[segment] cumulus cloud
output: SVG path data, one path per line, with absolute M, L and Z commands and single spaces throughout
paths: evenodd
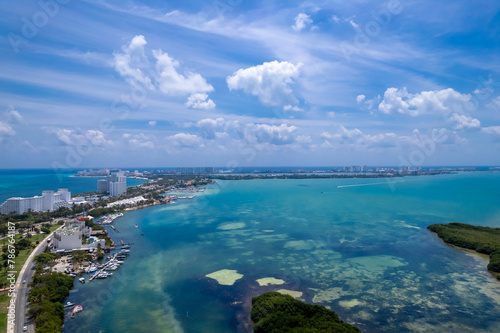
M 198 93 L 190 95 L 185 105 L 194 109 L 212 109 L 216 106 L 214 102 L 210 99 L 209 99 L 207 94 L 205 93 Z
M 443 128 L 439 129 L 433 129 L 430 137 L 424 136 L 417 131 L 414 131 L 415 134 L 421 142 L 428 141 L 426 142 L 432 141 L 438 144 L 451 145 L 458 144 L 462 144 L 467 142 L 467 140 L 459 136 L 456 131 L 453 131 Z
M 185 95 L 200 92 L 209 92 L 213 91 L 213 87 L 209 84 L 206 81 L 200 74 L 192 72 L 188 72 L 184 75 L 178 73 L 177 69 L 179 66 L 179 62 L 170 57 L 167 53 L 165 53 L 160 50 L 154 50 L 153 54 L 157 61 L 156 66 L 157 72 L 159 75 L 157 82 L 159 89 L 164 93 L 170 95 Z
M 213 119 L 207 118 L 199 121 L 194 125 L 199 128 L 199 134 L 203 139 L 212 140 L 229 138 L 241 142 L 248 144 L 266 144 L 279 146 L 297 143 L 303 145 L 309 143 L 311 139 L 309 136 L 299 135 L 297 127 L 284 124 L 277 125 L 249 123 L 243 124 L 238 121 L 227 121 L 222 118 Z
M 9 106 L 6 113 L 6 118 L 8 122 L 22 124 L 26 125 L 26 122 L 19 112 L 15 110 L 14 106 L 13 105 L 9 105 Z
M 265 143 L 276 145 L 284 145 L 293 143 L 297 139 L 296 126 L 289 126 L 285 124 L 278 125 L 258 124 L 248 124 L 245 128 L 245 137 L 248 142 Z
M 151 120 L 153 121 L 149 121 L 148 124 L 149 125 L 153 127 L 157 125 L 157 121 Z
M 305 110 L 299 107 L 300 106 L 285 105 L 283 108 L 284 111 L 292 111 L 301 112 Z
M 174 135 L 166 137 L 167 143 L 168 144 L 176 147 L 183 148 L 193 148 L 200 147 L 198 148 L 204 147 L 202 140 L 199 136 L 191 134 L 185 133 L 179 133 Z
M 134 37 L 128 45 L 122 47 L 122 53 L 118 52 L 114 52 L 114 65 L 115 69 L 127 82 L 133 86 L 140 86 L 150 90 L 154 90 L 154 86 L 152 82 L 149 63 L 144 51 L 144 47 L 147 43 L 143 35 L 139 35 Z
M 107 140 L 104 133 L 102 131 L 94 130 L 83 130 L 79 129 L 73 130 L 68 129 L 46 126 L 41 128 L 46 132 L 50 134 L 54 134 L 59 141 L 67 145 L 87 145 L 89 142 L 92 146 L 97 147 L 114 146 L 114 142 L 111 140 Z
M 336 132 L 332 133 L 328 132 L 324 132 L 321 134 L 321 138 L 326 139 L 322 147 L 333 147 L 337 144 L 345 144 L 360 147 L 376 148 L 377 147 L 381 148 L 396 147 L 398 138 L 395 133 L 384 133 L 373 135 L 366 134 L 356 128 L 352 129 L 348 129 L 341 125 Z
M 377 109 L 386 114 L 407 114 L 411 116 L 418 116 L 424 114 L 442 113 L 454 111 L 469 110 L 473 108 L 471 100 L 471 95 L 465 94 L 461 94 L 451 88 L 433 91 L 425 91 L 415 94 L 408 93 L 406 88 L 401 89 L 395 88 L 388 88 L 384 94 L 383 99 Z
M 297 99 L 293 94 L 292 88 L 290 86 L 293 82 L 294 78 L 298 77 L 300 68 L 302 63 L 295 65 L 285 61 L 281 62 L 275 61 L 270 62 L 266 62 L 261 65 L 238 70 L 231 76 L 227 77 L 227 83 L 230 90 L 243 90 L 247 93 L 258 97 L 261 103 L 270 106 L 279 106 L 294 105 L 298 103 Z
M 293 30 L 297 32 L 299 32 L 303 30 L 306 26 L 312 24 L 313 21 L 312 20 L 309 15 L 308 15 L 304 13 L 299 13 L 295 18 L 295 23 L 292 27 Z
M 475 128 L 479 128 L 480 126 L 480 121 L 477 119 L 456 113 L 454 113 L 450 118 L 451 121 L 455 122 L 455 129 L 460 130 L 460 129 Z
M 141 35 L 133 37 L 130 43 L 122 48 L 122 52 L 114 52 L 114 66 L 116 71 L 132 86 L 139 87 L 152 91 L 159 91 L 170 96 L 184 96 L 210 92 L 214 90 L 212 86 L 199 74 L 191 71 L 179 72 L 180 64 L 179 62 L 160 49 L 152 51 L 153 59 L 151 59 L 146 55 L 145 48 L 147 44 L 145 37 Z M 208 100 L 206 106 L 216 107 L 212 100 Z
M 361 94 L 357 96 L 356 100 L 358 104 L 360 104 L 365 100 L 366 96 L 362 94 Z
M 200 130 L 200 134 L 203 138 L 211 140 L 215 139 L 217 137 L 221 137 L 224 132 L 225 122 L 223 118 L 213 119 L 208 118 L 200 120 L 195 124 Z
M 500 136 L 500 126 L 488 126 L 490 127 L 485 127 L 481 129 L 482 132 L 493 135 Z
M 0 142 L 6 137 L 15 135 L 16 133 L 13 129 L 8 123 L 2 122 L 0 120 Z
M 18 111 L 16 111 L 13 105 L 9 105 L 5 113 L 3 113 L 2 118 L 6 120 L 2 121 L 0 119 L 0 143 L 7 137 L 15 135 L 16 131 L 14 130 L 13 125 L 20 124 L 27 125 L 24 119 Z
M 156 139 L 155 137 L 151 135 L 151 136 L 146 135 L 143 133 L 133 135 L 128 133 L 124 133 L 122 137 L 126 140 L 130 147 L 135 150 L 140 149 L 154 149 L 155 147 L 155 143 Z

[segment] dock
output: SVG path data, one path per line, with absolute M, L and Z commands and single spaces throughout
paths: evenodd
M 111 265 L 113 259 L 117 259 L 116 258 L 118 254 L 113 254 L 111 259 L 107 262 L 106 262 L 102 268 L 97 271 L 89 278 L 89 282 L 90 282 L 95 278 L 101 273 L 106 270 L 107 267 Z

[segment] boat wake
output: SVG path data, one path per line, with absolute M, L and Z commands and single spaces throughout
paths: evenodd
M 362 184 L 358 184 L 342 185 L 338 185 L 337 188 L 357 187 L 358 187 L 374 185 L 389 184 L 393 184 L 403 182 L 401 181 L 386 181 L 384 182 L 368 183 Z

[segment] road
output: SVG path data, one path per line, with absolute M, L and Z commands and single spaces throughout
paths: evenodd
M 34 274 L 34 270 L 35 266 L 33 262 L 33 258 L 44 251 L 47 241 L 52 235 L 52 233 L 41 242 L 26 261 L 21 271 L 17 280 L 17 287 L 16 310 L 15 315 L 16 315 L 14 328 L 10 330 L 8 329 L 7 333 L 22 333 L 23 326 L 28 326 L 28 333 L 35 333 L 34 322 L 28 322 L 27 313 L 28 309 L 27 302 L 29 291 L 29 284 Z M 21 283 L 26 279 L 26 284 Z

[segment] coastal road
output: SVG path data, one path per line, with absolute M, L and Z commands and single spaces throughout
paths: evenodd
M 43 252 L 47 244 L 47 240 L 52 237 L 53 233 L 45 238 L 29 256 L 20 272 L 16 283 L 17 289 L 16 307 L 15 318 L 15 324 L 13 328 L 10 324 L 7 327 L 7 333 L 22 333 L 23 326 L 29 327 L 27 332 L 34 333 L 35 331 L 34 323 L 28 323 L 27 318 L 27 313 L 28 309 L 27 305 L 28 301 L 27 300 L 29 292 L 29 284 L 34 274 L 34 270 L 35 266 L 32 259 L 37 255 Z M 26 279 L 26 284 L 21 283 Z

